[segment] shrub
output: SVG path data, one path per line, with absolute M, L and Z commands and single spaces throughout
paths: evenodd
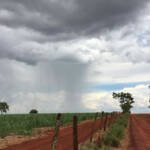
M 120 140 L 123 139 L 124 135 L 124 129 L 127 127 L 129 115 L 127 112 L 126 114 L 124 114 L 118 119 L 117 120 L 106 133 L 104 137 L 104 144 L 108 146 L 117 147 L 120 145 Z
M 30 112 L 30 114 L 37 114 L 39 112 L 35 109 L 32 109 Z

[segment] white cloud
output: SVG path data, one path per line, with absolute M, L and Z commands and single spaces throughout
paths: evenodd
M 137 111 L 142 112 L 150 112 L 150 109 L 148 108 L 149 104 L 149 100 L 150 92 L 148 88 L 148 85 L 137 85 L 139 86 L 135 86 L 134 88 L 127 88 L 123 89 L 123 91 L 132 93 L 132 94 L 134 98 L 135 104 L 134 102 L 133 112 L 139 112 Z
M 88 81 L 91 82 L 99 84 L 102 83 L 115 83 L 124 82 L 122 83 L 129 82 L 136 82 L 145 81 L 149 81 L 150 77 L 149 63 L 138 63 L 136 64 L 128 62 L 123 63 L 119 63 L 115 62 L 117 63 L 106 63 L 98 65 L 92 65 L 90 72 L 89 71 Z
M 41 93 L 35 92 L 37 93 L 25 92 L 21 92 L 12 94 L 8 99 L 9 99 L 9 103 L 10 109 L 9 113 L 27 113 L 32 109 L 36 109 L 41 113 L 59 112 L 60 111 L 61 113 L 61 106 L 63 102 L 64 98 L 64 92 L 62 91 L 58 92 L 49 93 Z
M 92 111 L 110 111 L 108 112 L 115 111 L 121 111 L 120 108 L 118 100 L 112 98 L 112 92 L 108 92 L 98 91 L 100 92 L 86 93 L 83 95 L 83 99 L 85 107 L 86 107 Z M 150 109 L 148 108 L 149 104 L 149 96 L 150 92 L 148 88 L 148 85 L 141 85 L 143 84 L 133 87 L 129 88 L 125 88 L 119 91 L 115 91 L 117 92 L 121 92 L 122 91 L 131 93 L 133 95 L 135 103 L 132 105 L 134 106 L 132 110 L 132 112 L 136 113 L 141 112 L 150 112 Z
M 104 111 L 110 111 L 108 112 L 114 111 L 118 111 L 116 110 L 120 111 L 119 105 L 118 101 L 114 100 L 112 97 L 112 93 L 110 92 L 104 92 L 98 91 L 100 92 L 85 93 L 83 96 L 83 100 L 85 107 L 86 107 L 92 111 L 99 111 L 97 112 Z

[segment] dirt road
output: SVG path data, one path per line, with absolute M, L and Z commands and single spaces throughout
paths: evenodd
M 141 114 L 137 115 L 133 114 L 134 115 L 131 115 L 130 119 L 129 136 L 129 143 L 128 150 L 150 150 L 150 114 Z
M 49 135 L 44 137 L 28 141 L 15 145 L 9 146 L 5 149 L 2 150 L 50 150 L 51 148 L 52 138 L 54 133 L 53 130 L 50 133 L 49 131 Z M 92 134 L 92 133 L 96 132 L 96 130 L 100 129 L 102 123 L 100 118 L 95 122 L 91 121 L 91 120 L 83 122 L 78 125 L 78 130 L 79 134 L 78 135 L 78 142 L 81 143 L 88 139 Z M 57 150 L 71 150 L 73 147 L 73 130 L 71 126 L 67 126 L 69 127 L 62 128 L 60 131 L 58 141 L 59 141 L 57 146 Z M 94 129 L 93 127 L 94 125 Z

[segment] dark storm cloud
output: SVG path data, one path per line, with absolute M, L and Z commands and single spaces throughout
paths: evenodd
M 136 19 L 139 14 L 139 10 L 142 10 L 148 2 L 148 0 L 107 0 L 66 0 L 57 1 L 59 0 L 35 0 L 29 1 L 31 0 L 0 0 L 0 9 L 7 12 L 7 17 L 0 17 L 0 24 L 6 25 L 13 28 L 28 28 L 41 33 L 46 36 L 50 38 L 58 39 L 60 40 L 64 38 L 65 39 L 72 37 L 72 38 L 78 35 L 91 35 L 96 34 L 100 31 L 107 29 L 111 29 L 115 27 L 121 26 Z
M 106 30 L 112 30 L 116 27 L 120 27 L 130 22 L 135 20 L 139 15 L 141 10 L 145 8 L 148 0 L 109 0 L 60 0 L 62 1 L 54 0 L 0 0 L 0 29 L 1 33 L 0 38 L 0 58 L 6 58 L 16 60 L 20 62 L 24 62 L 28 64 L 33 65 L 37 64 L 37 63 L 46 59 L 48 55 L 49 58 L 54 56 L 49 56 L 45 51 L 42 56 L 38 51 L 44 51 L 45 48 L 49 50 L 47 51 L 56 50 L 56 47 L 50 47 L 50 45 L 55 44 L 56 41 L 66 41 L 70 39 L 79 39 L 82 37 L 86 38 L 95 36 Z M 68 58 L 63 58 L 68 62 L 73 61 Z M 20 34 L 18 30 L 20 30 L 24 33 Z M 47 47 L 45 43 L 50 43 Z M 23 36 L 27 33 L 27 37 Z M 7 32 L 9 29 L 12 31 Z M 59 49 L 63 49 L 60 46 Z M 78 60 L 80 63 L 80 58 Z M 12 32 L 11 36 L 10 32 Z
M 3 36 L 2 38 L 0 35 L 0 59 L 2 58 L 6 58 L 11 60 L 15 60 L 20 62 L 24 62 L 30 65 L 34 65 L 38 63 L 37 62 L 42 60 L 45 59 L 42 55 L 38 53 L 39 52 L 31 49 L 29 50 L 21 50 L 21 48 L 16 49 L 14 46 L 16 44 L 18 44 L 13 41 L 13 40 L 8 38 L 7 40 L 7 38 Z

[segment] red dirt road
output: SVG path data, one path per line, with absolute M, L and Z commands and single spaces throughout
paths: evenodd
M 25 142 L 16 145 L 10 146 L 7 148 L 2 150 L 50 150 L 51 148 L 52 138 L 54 133 L 53 130 L 48 134 L 50 135 L 40 138 Z M 89 121 L 91 120 L 79 124 L 78 127 L 78 133 L 79 131 L 78 138 L 78 142 L 81 143 L 88 139 L 91 135 L 91 134 L 95 132 L 102 127 L 102 123 L 101 119 L 99 119 L 94 123 L 93 121 Z M 73 130 L 71 126 L 69 126 L 61 129 L 59 134 L 58 141 L 57 150 L 71 150 L 73 146 Z
M 130 117 L 129 136 L 129 141 L 128 146 L 126 146 L 125 150 L 150 150 L 150 114 L 142 114 L 136 115 L 138 114 L 132 114 Z M 5 150 L 49 150 L 51 149 L 50 146 L 52 142 L 52 138 L 54 133 L 55 132 L 51 131 L 48 136 L 47 136 L 29 141 L 21 143 L 21 144 L 10 146 L 6 149 L 2 149 Z M 81 143 L 88 139 L 91 135 L 91 134 L 95 132 L 102 127 L 103 127 L 103 122 L 100 118 L 94 125 L 94 122 L 92 121 L 87 121 L 82 123 L 78 125 L 78 142 Z M 70 127 L 62 128 L 60 131 L 59 137 L 58 140 L 57 150 L 72 150 L 73 144 L 73 140 L 72 142 L 73 136 L 73 130 L 71 126 Z
M 150 114 L 140 114 L 136 115 L 135 114 L 131 115 L 130 119 L 129 136 L 129 143 L 128 150 L 150 150 Z

